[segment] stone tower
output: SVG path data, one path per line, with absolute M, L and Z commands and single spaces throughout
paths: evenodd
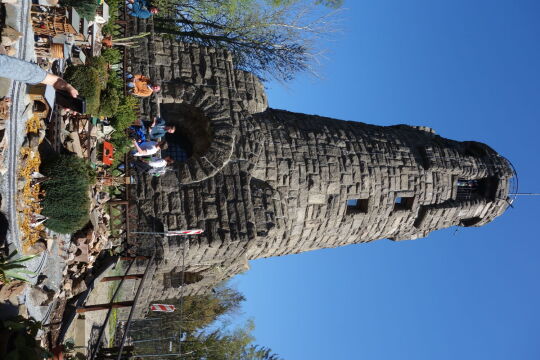
M 179 243 L 177 239 L 166 239 L 162 246 L 162 260 L 145 292 L 148 301 L 178 297 L 181 276 L 186 283 L 182 294 L 192 294 L 207 291 L 218 282 L 247 269 L 249 260 L 359 243 L 385 238 L 396 240 L 414 239 L 427 236 L 431 231 L 452 226 L 482 226 L 505 212 L 510 178 L 514 175 L 508 162 L 488 146 L 477 142 L 458 142 L 439 137 L 431 128 L 402 125 L 385 127 L 302 114 L 268 108 L 263 87 L 253 75 L 236 69 L 229 54 L 224 51 L 156 38 L 146 44 L 148 51 L 136 50 L 131 53 L 134 72 L 148 74 L 162 82 L 161 98 L 156 101 L 144 100 L 145 113 L 155 113 L 159 101 L 162 115 L 177 126 L 177 133 L 169 139 L 172 156 L 177 143 L 188 144 L 189 160 L 176 163 L 175 169 L 158 178 L 142 175 L 137 186 L 140 219 L 149 219 L 169 230 L 202 228 L 206 233 L 186 243 Z

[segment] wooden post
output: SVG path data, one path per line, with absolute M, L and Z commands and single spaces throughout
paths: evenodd
M 131 274 L 133 275 L 115 276 L 105 277 L 100 281 L 103 282 L 113 281 L 125 279 L 127 280 L 130 279 L 140 279 L 142 278 L 144 274 Z
M 133 257 L 121 257 L 120 260 L 128 261 L 141 260 L 146 260 L 150 258 L 146 256 L 135 256 Z
M 110 205 L 128 205 L 128 200 L 111 200 L 107 203 Z
M 115 302 L 111 303 L 103 304 L 90 305 L 75 309 L 77 313 L 82 313 L 91 311 L 104 310 L 114 308 L 128 307 L 133 306 L 134 302 L 135 301 L 125 301 L 121 302 Z

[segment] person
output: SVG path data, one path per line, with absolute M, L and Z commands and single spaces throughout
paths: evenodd
M 140 97 L 147 97 L 151 95 L 155 92 L 160 91 L 160 86 L 156 84 L 153 84 L 149 78 L 143 75 L 139 74 L 135 75 L 129 74 L 126 76 L 128 80 L 127 86 L 131 91 L 133 95 Z
M 0 45 L 0 77 L 2 77 L 22 82 L 33 85 L 38 84 L 51 85 L 57 90 L 65 91 L 75 98 L 78 96 L 78 91 L 63 79 L 40 68 L 38 65 L 22 60 L 3 54 L 5 52 L 4 47 Z
M 164 119 L 160 117 L 154 117 L 153 121 L 149 127 L 149 136 L 150 140 L 158 140 L 164 137 L 168 133 L 173 134 L 176 130 L 176 126 L 166 123 Z
M 171 157 L 167 156 L 168 157 L 160 158 L 156 157 L 152 157 L 146 161 L 142 159 L 138 159 L 132 162 L 132 166 L 138 171 L 143 172 L 153 173 L 155 172 L 160 173 L 166 166 L 170 165 L 175 162 Z
M 131 125 L 127 130 L 128 137 L 135 140 L 139 143 L 145 142 L 146 140 L 146 132 L 144 128 L 142 126 L 138 125 Z
M 129 10 L 129 15 L 143 19 L 147 19 L 153 15 L 157 14 L 159 11 L 157 7 L 153 6 L 146 0 L 127 0 L 127 6 Z
M 166 143 L 162 142 L 160 143 L 153 141 L 146 141 L 141 143 L 137 143 L 137 140 L 132 140 L 135 149 L 133 153 L 133 156 L 150 156 L 155 154 L 162 149 L 166 149 Z

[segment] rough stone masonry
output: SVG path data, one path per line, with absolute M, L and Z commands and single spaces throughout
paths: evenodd
M 161 99 L 144 100 L 144 113 L 154 114 L 159 100 L 162 115 L 177 126 L 177 134 L 169 139 L 172 147 L 178 142 L 189 148 L 190 158 L 175 165 L 175 170 L 158 177 L 141 176 L 136 189 L 140 219 L 149 219 L 168 230 L 202 228 L 205 232 L 187 242 L 174 238 L 164 240 L 159 266 L 145 288 L 142 303 L 171 298 L 208 291 L 220 281 L 248 269 L 248 260 L 360 243 L 386 238 L 396 241 L 424 237 L 434 230 L 454 226 L 482 226 L 505 212 L 512 170 L 507 161 L 488 146 L 477 142 L 458 142 L 439 137 L 431 128 L 403 125 L 384 127 L 268 108 L 263 85 L 251 74 L 235 69 L 232 58 L 226 51 L 173 41 L 152 36 L 130 54 L 134 73 L 142 73 L 160 81 L 162 86 Z M 146 30 L 146 22 L 135 22 L 136 32 Z M 181 278 L 185 284 L 181 291 Z

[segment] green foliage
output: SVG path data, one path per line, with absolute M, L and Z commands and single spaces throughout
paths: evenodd
M 123 92 L 123 80 L 119 73 L 114 70 L 110 69 L 109 72 L 108 77 L 107 88 L 112 88 L 116 90 L 120 93 L 121 92 Z
M 116 64 L 120 63 L 122 59 L 122 55 L 120 51 L 117 49 L 111 48 L 107 48 L 102 51 L 101 56 L 102 57 L 110 64 Z
M 273 353 L 269 348 L 261 347 L 253 344 L 254 338 L 252 334 L 254 327 L 253 321 L 249 320 L 244 325 L 232 330 L 219 329 L 208 332 L 202 332 L 198 334 L 188 336 L 182 348 L 184 352 L 194 354 L 193 358 L 200 359 L 227 360 L 229 359 L 246 360 L 280 360 L 279 356 Z
M 116 71 L 109 69 L 110 60 L 116 60 L 120 54 L 114 49 L 113 51 L 105 51 L 105 55 L 90 58 L 86 65 L 74 66 L 68 67 L 65 76 L 66 80 L 79 90 L 80 95 L 86 99 L 87 107 L 87 113 L 92 115 L 110 117 L 116 113 L 123 97 L 123 81 Z
M 116 114 L 111 119 L 111 124 L 116 131 L 111 134 L 111 142 L 115 148 L 114 159 L 116 163 L 123 160 L 125 153 L 130 149 L 131 141 L 126 134 L 125 130 L 137 120 L 137 114 L 136 110 L 139 105 L 139 100 L 132 96 L 127 96 L 121 100 L 120 104 L 117 109 Z
M 41 323 L 37 322 L 33 319 L 26 319 L 21 316 L 0 321 L 0 358 L 4 360 L 40 360 L 52 356 L 45 349 L 41 348 L 35 338 L 41 328 Z
M 13 251 L 7 258 L 0 257 L 0 283 L 8 283 L 13 280 L 20 280 L 25 282 L 29 282 L 24 275 L 36 275 L 35 273 L 27 269 L 23 263 L 28 261 L 36 256 L 36 255 L 23 256 L 16 259 L 17 251 Z
M 241 303 L 245 301 L 245 297 L 236 290 L 226 286 L 222 286 L 215 289 L 214 293 L 204 295 L 188 296 L 181 299 L 172 299 L 164 301 L 183 310 L 172 313 L 152 313 L 150 317 L 168 319 L 163 324 L 165 330 L 176 332 L 180 329 L 180 324 L 182 332 L 194 333 L 209 326 L 213 323 L 237 312 L 240 308 Z
M 87 113 L 92 114 L 97 114 L 99 109 L 99 104 L 101 88 L 100 71 L 92 67 L 84 65 L 79 66 L 69 66 L 64 75 L 65 79 L 78 90 L 80 95 L 86 99 L 86 103 Z
M 264 79 L 270 77 L 283 81 L 291 80 L 297 72 L 312 71 L 312 66 L 323 51 L 317 47 L 316 42 L 334 30 L 335 20 L 335 11 L 321 10 L 319 5 L 326 7 L 339 7 L 341 0 L 187 0 L 179 3 L 174 0 L 155 0 L 164 10 L 154 18 L 154 31 L 187 42 L 192 42 L 207 46 L 226 49 L 232 53 L 236 64 L 239 68 L 253 73 Z
M 98 83 L 101 90 L 104 90 L 107 86 L 108 79 L 109 73 L 109 64 L 106 59 L 102 56 L 98 56 L 96 57 L 91 57 L 87 60 L 87 64 L 84 66 L 90 67 L 94 69 L 98 72 L 99 76 L 99 81 Z
M 93 20 L 95 17 L 98 5 L 98 2 L 95 0 L 60 0 L 60 4 L 65 7 L 68 6 L 73 7 L 76 9 L 80 16 L 88 20 Z
M 105 35 L 116 35 L 115 31 L 117 27 L 116 22 L 117 21 L 120 8 L 121 5 L 122 7 L 124 3 L 123 1 L 115 0 L 110 0 L 106 2 L 109 6 L 109 19 L 107 23 L 102 27 L 102 33 Z
M 99 112 L 99 115 L 107 117 L 113 116 L 117 111 L 120 101 L 120 95 L 117 89 L 112 88 L 108 88 L 101 92 Z
M 43 209 L 42 214 L 50 218 L 44 224 L 51 230 L 61 233 L 69 234 L 83 227 L 89 220 L 89 210 L 90 200 L 88 196 L 89 186 L 95 182 L 95 173 L 86 161 L 73 155 L 61 155 L 42 165 L 41 172 L 51 179 L 44 182 L 42 186 L 45 192 L 45 197 L 42 203 Z
M 235 329 L 231 330 L 226 327 L 231 317 L 238 313 L 245 298 L 242 294 L 226 285 L 223 285 L 214 289 L 213 293 L 204 295 L 190 296 L 179 299 L 158 300 L 161 303 L 174 304 L 178 310 L 172 313 L 151 313 L 150 319 L 158 318 L 162 320 L 147 320 L 137 321 L 132 324 L 132 331 L 130 335 L 135 341 L 148 339 L 149 334 L 157 333 L 174 335 L 175 338 L 181 333 L 184 339 L 181 344 L 182 353 L 190 354 L 191 359 L 234 360 L 281 360 L 270 349 L 253 344 L 254 338 L 252 334 L 254 327 L 253 321 L 249 320 Z M 162 344 L 142 341 L 137 343 L 136 350 L 138 354 L 148 354 L 157 352 Z

